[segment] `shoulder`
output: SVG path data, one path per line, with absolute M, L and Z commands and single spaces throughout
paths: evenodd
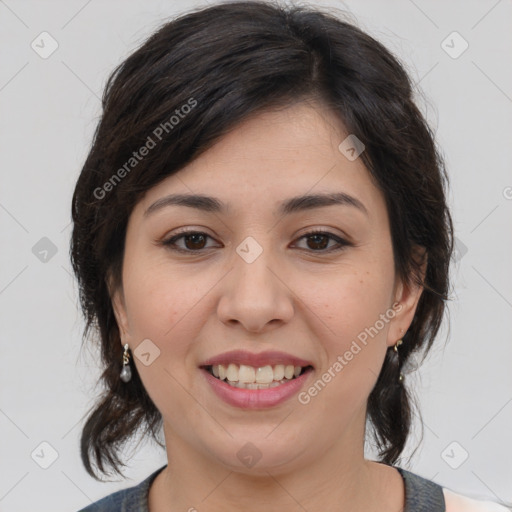
M 404 512 L 445 512 L 445 500 L 443 494 L 443 489 L 440 485 L 417 474 L 399 467 L 395 467 L 403 478 L 405 491 L 405 505 Z
M 446 512 L 510 512 L 510 509 L 502 505 L 489 501 L 484 501 L 471 498 L 455 492 L 447 488 L 443 488 L 443 492 L 446 505 Z
M 512 510 L 502 505 L 489 501 L 485 501 L 472 498 L 457 493 L 415 473 L 403 469 L 398 467 L 394 467 L 399 471 L 403 478 L 405 483 L 405 512 L 512 512 Z
M 143 482 L 141 484 L 115 492 L 95 502 L 80 510 L 79 512 L 123 512 L 127 510 L 141 512 L 147 511 L 147 498 L 145 494 Z
M 97 501 L 78 511 L 79 512 L 124 512 L 128 510 L 132 512 L 148 512 L 148 498 L 150 485 L 156 477 L 166 466 L 163 466 L 149 476 L 137 485 L 115 492 Z

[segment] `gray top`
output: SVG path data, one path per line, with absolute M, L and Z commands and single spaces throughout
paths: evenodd
M 446 512 L 445 503 L 442 487 L 436 483 L 406 470 L 396 467 L 404 480 L 405 490 L 405 505 L 404 512 Z M 80 510 L 79 512 L 148 512 L 148 497 L 151 484 L 157 475 L 167 466 L 163 466 L 137 485 L 111 494 L 104 498 Z

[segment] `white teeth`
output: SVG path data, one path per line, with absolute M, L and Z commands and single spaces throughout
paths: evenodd
M 285 365 L 284 374 L 285 378 L 290 379 L 294 376 L 294 366 L 292 365 L 287 365 L 286 367 Z
M 284 377 L 284 372 L 285 368 L 284 365 L 275 365 L 273 369 L 274 377 L 273 375 L 274 380 L 279 381 L 283 379 Z
M 238 381 L 239 379 L 239 369 L 238 365 L 237 365 L 230 363 L 227 368 L 226 375 L 227 380 L 232 381 Z
M 279 386 L 288 380 L 284 379 L 280 381 L 275 381 L 269 384 L 257 383 L 247 383 L 226 381 L 226 383 L 233 387 L 244 389 L 265 389 Z
M 297 366 L 280 364 L 273 366 L 268 365 L 256 368 L 248 365 L 239 365 L 231 363 L 228 365 L 215 365 L 211 366 L 211 373 L 216 377 L 227 382 L 235 387 L 240 387 L 250 389 L 263 389 L 275 386 L 299 376 L 303 367 Z
M 240 382 L 247 383 L 251 383 L 255 381 L 255 370 L 253 367 L 245 365 L 240 365 L 239 371 L 238 374 L 238 381 Z
M 274 374 L 273 370 L 271 366 L 267 365 L 268 366 L 260 367 L 257 369 L 255 378 L 257 383 L 264 384 L 270 384 L 274 379 Z

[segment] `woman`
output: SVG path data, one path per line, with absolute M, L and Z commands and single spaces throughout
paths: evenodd
M 411 405 L 403 369 L 412 356 L 429 350 L 439 329 L 449 288 L 448 270 L 452 245 L 452 225 L 444 194 L 445 171 L 431 132 L 412 100 L 411 82 L 399 63 L 382 45 L 352 25 L 315 9 L 283 8 L 260 2 L 234 2 L 193 12 L 163 26 L 113 73 L 105 91 L 102 118 L 73 196 L 72 262 L 79 284 L 88 330 L 96 326 L 100 334 L 106 392 L 90 414 L 82 433 L 82 460 L 92 477 L 120 467 L 119 447 L 139 429 L 154 437 L 163 426 L 168 462 L 139 485 L 113 494 L 83 511 L 264 510 L 439 511 L 504 510 L 502 506 L 470 500 L 395 465 L 409 436 Z M 380 461 L 365 460 L 366 420 L 370 422 Z

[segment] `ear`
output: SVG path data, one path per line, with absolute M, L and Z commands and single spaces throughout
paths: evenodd
M 130 344 L 131 339 L 128 318 L 122 285 L 115 286 L 111 277 L 107 277 L 107 285 L 111 299 L 113 310 L 120 333 L 121 343 L 124 347 L 126 343 Z
M 398 340 L 402 338 L 412 323 L 417 307 L 420 298 L 424 288 L 423 284 L 426 272 L 428 259 L 426 251 L 422 246 L 414 246 L 413 251 L 413 257 L 418 266 L 418 274 L 409 276 L 409 279 L 406 281 L 398 277 L 395 286 L 393 310 L 395 311 L 395 315 L 390 324 L 388 332 L 387 346 L 394 346 Z

